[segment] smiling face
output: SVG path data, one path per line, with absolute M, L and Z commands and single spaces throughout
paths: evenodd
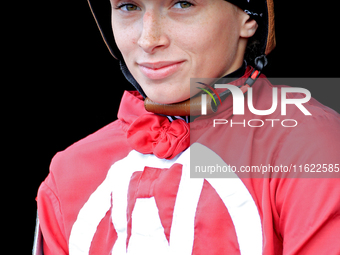
M 255 33 L 257 26 L 256 22 L 250 19 L 247 14 L 237 7 L 223 0 L 192 0 L 188 1 L 160 0 L 111 0 L 112 10 L 112 26 L 116 43 L 130 72 L 141 86 L 148 97 L 153 101 L 168 104 L 183 101 L 190 98 L 190 78 L 219 78 L 238 69 L 242 65 L 247 39 Z

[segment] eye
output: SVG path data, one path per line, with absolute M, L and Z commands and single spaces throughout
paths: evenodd
M 140 7 L 137 6 L 133 4 L 123 4 L 117 7 L 119 8 L 116 9 L 120 9 L 124 11 L 134 11 L 141 10 Z
M 194 5 L 189 2 L 185 1 L 179 1 L 181 2 L 177 2 L 174 6 L 174 8 L 178 8 L 183 9 L 188 8 Z

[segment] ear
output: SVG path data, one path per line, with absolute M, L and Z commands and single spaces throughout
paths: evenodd
M 247 38 L 248 38 L 252 37 L 255 33 L 258 27 L 258 26 L 257 22 L 248 15 L 249 14 L 243 13 L 245 15 L 242 15 L 242 22 L 240 34 L 240 37 Z

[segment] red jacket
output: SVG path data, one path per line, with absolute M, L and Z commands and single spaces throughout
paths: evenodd
M 39 189 L 37 200 L 44 254 L 162 254 L 193 254 L 198 255 L 221 254 L 340 254 L 340 182 L 338 169 L 340 161 L 340 118 L 338 114 L 313 99 L 304 105 L 312 115 L 307 117 L 295 106 L 288 106 L 286 116 L 282 116 L 279 108 L 269 116 L 255 116 L 245 107 L 245 115 L 232 115 L 232 98 L 227 98 L 214 116 L 201 116 L 189 124 L 181 120 L 169 122 L 167 118 L 146 112 L 141 97 L 134 92 L 125 92 L 121 102 L 117 120 L 59 153 L 52 160 L 50 173 Z M 197 161 L 201 163 L 203 158 L 215 166 L 232 166 L 238 171 L 231 174 L 233 178 L 214 178 L 214 173 L 208 173 L 212 178 L 190 178 L 190 165 L 193 172 Z M 259 109 L 269 109 L 271 105 L 272 85 L 263 77 L 253 85 L 254 108 Z M 239 172 L 250 168 L 259 169 L 279 167 L 289 172 L 280 171 L 269 173 Z M 328 169 L 330 176 L 312 172 L 306 175 L 305 170 L 311 168 Z M 298 123 L 296 127 L 282 127 L 282 119 L 293 119 Z M 265 121 L 262 127 L 252 127 L 248 125 L 248 120 Z M 212 126 L 212 118 L 228 120 L 228 124 Z M 231 119 L 235 123 L 246 123 L 230 126 Z M 273 123 L 265 119 L 280 119 Z M 301 95 L 289 94 L 289 98 Z

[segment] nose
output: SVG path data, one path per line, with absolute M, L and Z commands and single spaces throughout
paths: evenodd
M 160 49 L 168 47 L 169 43 L 169 40 L 166 34 L 164 33 L 165 29 L 164 18 L 158 13 L 150 11 L 146 11 L 143 17 L 143 25 L 141 34 L 138 40 L 138 45 L 147 53 L 151 54 L 155 52 Z

